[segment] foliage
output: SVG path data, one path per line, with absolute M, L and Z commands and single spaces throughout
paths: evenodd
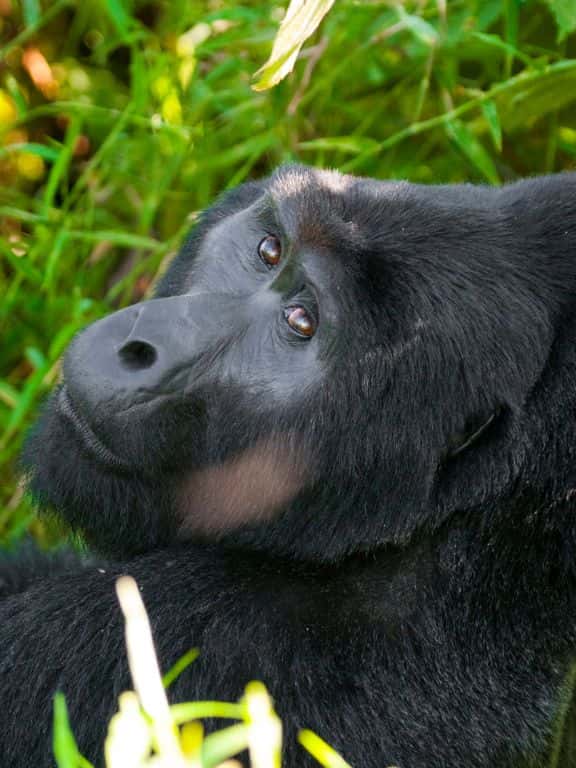
M 125 635 L 131 674 L 135 690 L 122 693 L 119 698 L 119 710 L 110 721 L 105 746 L 106 768 L 234 768 L 240 768 L 240 763 L 228 760 L 247 749 L 252 768 L 281 768 L 282 725 L 273 707 L 272 701 L 264 685 L 258 682 L 249 683 L 240 702 L 230 703 L 211 701 L 186 703 L 169 706 L 161 678 L 148 617 L 136 582 L 129 576 L 117 580 L 117 593 L 125 619 Z M 54 703 L 54 755 L 59 768 L 93 768 L 78 750 L 63 694 L 57 694 Z M 314 732 L 306 730 L 300 733 L 300 743 L 324 768 L 351 768 L 340 756 Z M 207 718 L 236 720 L 240 722 L 206 735 L 201 721 Z M 178 663 L 180 673 L 188 665 Z
M 254 90 L 265 90 L 277 84 L 292 71 L 303 44 L 316 30 L 323 18 L 333 5 L 335 0 L 291 0 L 277 34 L 269 60 L 256 74 L 253 86 Z
M 280 162 L 298 161 L 380 177 L 405 178 L 420 182 L 476 181 L 494 183 L 529 174 L 570 168 L 576 155 L 576 23 L 573 0 L 415 0 L 339 0 L 305 43 L 292 72 L 274 90 L 253 91 L 276 81 L 282 57 L 289 63 L 330 3 L 299 0 L 295 8 L 307 6 L 307 26 L 286 23 L 269 64 L 257 80 L 254 75 L 270 53 L 284 7 L 273 0 L 240 4 L 211 0 L 0 0 L 0 171 L 3 182 L 0 196 L 0 537 L 8 545 L 28 529 L 47 542 L 51 532 L 35 521 L 17 480 L 16 461 L 24 435 L 48 389 L 57 381 L 61 354 L 78 328 L 112 309 L 145 296 L 196 215 L 223 189 L 268 172 Z

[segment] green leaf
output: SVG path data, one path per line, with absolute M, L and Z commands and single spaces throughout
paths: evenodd
M 551 112 L 555 112 L 570 103 L 576 101 L 576 77 L 575 60 L 565 60 L 549 67 L 540 72 L 531 72 L 526 77 L 522 74 L 516 77 L 516 85 L 503 96 L 496 97 L 500 119 L 505 133 L 509 133 L 515 129 L 525 127 L 533 120 Z
M 55 759 L 59 768 L 77 768 L 77 753 L 78 751 L 74 737 L 71 730 L 66 703 L 62 693 L 56 693 L 54 700 L 54 726 L 53 749 Z
M 182 673 L 189 666 L 194 662 L 199 655 L 199 648 L 192 648 L 175 663 L 162 678 L 163 686 L 167 689 Z
M 576 664 L 572 663 L 561 687 L 560 696 L 558 697 L 557 714 L 554 725 L 551 754 L 548 763 L 548 768 L 561 768 L 569 762 L 569 756 L 573 754 L 574 742 L 573 725 L 571 715 L 573 711 L 572 704 L 576 690 Z
M 38 156 L 50 162 L 54 162 L 60 156 L 60 150 L 39 143 L 29 142 L 22 142 L 7 145 L 7 146 L 0 148 L 0 157 L 13 152 L 24 152 Z
M 124 37 L 129 33 L 131 18 L 123 0 L 106 0 L 105 4 L 110 18 L 120 35 Z
M 49 348 L 49 355 L 51 360 L 55 360 L 61 355 L 81 326 L 83 324 L 71 324 L 65 325 L 52 339 Z
M 514 51 L 518 45 L 519 15 L 519 0 L 505 0 L 504 5 L 504 24 L 506 43 L 509 48 L 507 52 L 505 63 L 505 74 L 507 78 L 511 77 L 514 57 L 517 55 Z
M 489 128 L 494 145 L 498 152 L 502 152 L 502 131 L 497 108 L 493 100 L 487 100 L 481 104 L 481 108 Z
M 500 180 L 492 159 L 486 150 L 466 125 L 466 124 L 458 120 L 452 120 L 446 123 L 447 134 L 463 153 L 491 184 L 498 184 Z
M 41 285 L 43 279 L 42 275 L 30 262 L 27 254 L 20 256 L 16 255 L 7 243 L 0 241 L 0 254 L 8 263 L 17 274 L 19 274 L 31 283 L 37 286 Z
M 511 58 L 517 58 L 521 61 L 528 67 L 532 66 L 533 62 L 532 58 L 524 53 L 516 47 L 509 43 L 502 40 L 498 35 L 478 32 L 471 35 L 472 38 L 480 41 L 485 45 L 499 49 L 506 53 Z
M 65 699 L 63 693 L 57 692 L 54 698 L 54 719 L 53 752 L 58 768 L 93 768 L 93 766 L 80 754 L 71 729 Z
M 415 37 L 427 46 L 431 46 L 435 45 L 438 39 L 438 33 L 434 27 L 420 17 L 405 13 L 403 6 L 399 4 L 397 10 L 400 19 L 405 27 L 412 32 Z
M 39 4 L 38 0 L 23 0 L 22 8 L 25 25 L 26 28 L 37 24 L 40 18 L 41 14 L 40 4 Z
M 563 38 L 567 35 L 576 30 L 576 0 L 544 0 L 554 15 L 557 25 L 559 29 L 560 37 Z
M 144 236 L 134 235 L 127 232 L 108 230 L 86 232 L 78 230 L 68 230 L 67 235 L 73 240 L 88 242 L 94 242 L 99 243 L 105 241 L 119 246 L 135 248 L 136 249 L 153 250 L 157 249 L 160 245 L 158 241 Z
M 24 351 L 25 356 L 27 360 L 32 366 L 36 370 L 43 370 L 48 367 L 48 363 L 44 355 L 41 350 L 35 347 L 26 347 Z
M 44 192 L 44 213 L 47 213 L 52 206 L 56 197 L 59 187 L 69 172 L 73 156 L 74 148 L 81 129 L 81 121 L 79 117 L 75 116 L 71 120 L 68 126 L 64 143 L 59 150 L 58 155 L 51 169 Z
M 42 387 L 44 378 L 49 368 L 49 364 L 41 365 L 42 355 L 37 349 L 32 349 L 28 348 L 25 352 L 27 359 L 35 368 L 34 372 L 27 378 L 23 390 L 19 395 L 18 400 L 10 415 L 6 425 L 4 434 L 0 442 L 0 449 L 4 448 L 29 415 L 36 403 L 37 398 Z M 38 365 L 42 367 L 35 367 Z
M 302 730 L 298 735 L 298 741 L 320 764 L 326 768 L 351 768 L 349 764 L 327 743 L 312 731 L 308 730 Z
M 316 139 L 299 143 L 298 149 L 308 151 L 338 151 L 349 154 L 359 154 L 368 150 L 378 148 L 378 142 L 368 137 L 343 136 L 341 137 L 329 137 Z
M 9 406 L 7 407 L 13 408 L 16 406 L 19 396 L 18 391 L 7 382 L 0 379 L 0 401 Z
M 213 155 L 206 159 L 199 159 L 197 171 L 205 172 L 232 166 L 248 158 L 255 158 L 260 156 L 272 145 L 278 140 L 273 133 L 268 132 L 261 135 L 255 136 Z
M 315 31 L 334 3 L 334 0 L 291 0 L 287 11 L 274 42 L 272 52 L 266 63 L 255 73 L 252 88 L 257 91 L 261 91 L 269 89 L 276 85 L 292 71 L 301 48 L 304 43 Z

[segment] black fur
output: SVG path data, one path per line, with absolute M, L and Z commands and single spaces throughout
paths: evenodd
M 289 166 L 262 182 L 234 189 L 207 212 L 161 282 L 156 300 L 115 314 L 83 331 L 66 355 L 64 384 L 49 401 L 25 451 L 25 467 L 40 507 L 52 508 L 110 561 L 32 580 L 0 602 L 1 766 L 50 766 L 51 699 L 56 690 L 64 690 L 81 750 L 96 761 L 116 696 L 129 685 L 114 579 L 130 572 L 142 587 L 164 669 L 195 645 L 202 655 L 173 686 L 172 699 L 238 698 L 249 679 L 265 681 L 286 724 L 286 768 L 309 764 L 294 742 L 297 728 L 313 728 L 357 768 L 544 766 L 553 754 L 564 768 L 576 765 L 572 741 L 558 739 L 576 643 L 576 174 L 531 179 L 498 189 L 469 186 L 421 186 L 361 179 Z M 318 325 L 313 338 L 298 337 L 285 319 L 295 306 L 303 307 Z M 282 261 L 269 269 L 258 257 L 259 241 L 273 234 L 282 242 Z

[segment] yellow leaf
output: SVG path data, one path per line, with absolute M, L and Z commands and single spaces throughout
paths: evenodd
M 277 84 L 292 71 L 301 48 L 304 43 L 315 31 L 334 3 L 334 0 L 291 0 L 287 11 L 274 42 L 272 52 L 267 62 L 255 73 L 252 88 L 257 91 L 267 90 Z

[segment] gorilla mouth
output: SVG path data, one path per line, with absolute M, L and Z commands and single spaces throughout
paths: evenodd
M 125 470 L 129 470 L 130 468 L 127 462 L 118 457 L 112 450 L 108 448 L 96 434 L 90 426 L 78 413 L 75 409 L 71 400 L 67 387 L 63 385 L 58 395 L 57 403 L 59 413 L 71 424 L 85 449 L 99 461 L 109 467 Z

